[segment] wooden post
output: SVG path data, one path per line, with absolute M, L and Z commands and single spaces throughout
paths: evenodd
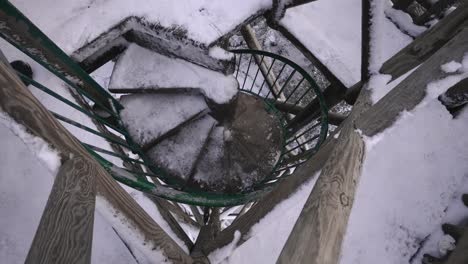
M 241 234 L 241 238 L 238 244 L 239 245 L 246 241 L 245 235 L 249 233 L 251 227 L 261 220 L 266 215 L 278 204 L 289 197 L 300 186 L 314 175 L 318 171 L 322 168 L 335 144 L 336 140 L 334 137 L 329 137 L 315 156 L 304 164 L 297 168 L 295 173 L 287 178 L 268 194 L 251 207 L 245 214 L 241 215 L 229 226 L 218 234 L 216 238 L 203 245 L 203 252 L 207 255 L 211 252 L 228 244 L 233 240 L 235 231 L 239 231 Z
M 272 70 L 268 72 L 270 62 L 265 61 L 265 58 L 262 62 L 261 56 L 257 55 L 254 55 L 254 58 L 261 72 L 267 83 L 269 88 L 273 94 L 277 96 L 279 100 L 284 101 L 286 99 L 284 95 L 279 93 L 281 89 L 276 81 L 277 78 Z M 247 24 L 241 28 L 241 32 L 243 37 L 246 42 L 247 46 L 251 49 L 258 50 L 263 50 L 261 45 L 257 39 L 254 31 L 251 26 Z
M 144 235 L 147 241 L 152 243 L 160 248 L 164 255 L 170 260 L 176 263 L 192 263 L 191 259 L 154 221 L 133 199 L 89 154 L 83 147 L 79 141 L 64 128 L 32 94 L 5 62 L 0 62 L 0 105 L 3 111 L 10 115 L 15 121 L 23 125 L 33 134 L 42 138 L 60 153 L 63 160 L 69 159 L 70 155 L 83 158 L 92 166 L 95 177 L 97 192 L 97 200 L 102 199 L 106 201 L 114 208 L 103 208 L 103 210 L 109 210 L 106 215 L 114 215 L 115 210 L 125 216 L 128 222 L 127 228 L 131 230 L 130 232 L 139 232 Z
M 449 109 L 457 107 L 462 105 L 468 103 L 468 78 L 465 78 L 446 91 L 443 95 L 439 96 L 439 100 Z
M 400 84 L 385 96 L 376 104 L 370 108 L 369 89 L 363 90 L 350 116 L 345 122 L 336 146 L 326 163 L 319 178 L 312 191 L 281 253 L 278 263 L 334 264 L 338 262 L 343 238 L 346 231 L 347 222 L 353 202 L 356 188 L 361 172 L 365 146 L 360 134 L 355 129 L 360 129 L 363 134 L 370 137 L 382 131 L 392 125 L 401 112 L 411 110 L 425 98 L 427 83 L 446 77 L 446 73 L 440 70 L 440 64 L 453 60 L 460 61 L 468 50 L 468 28 L 461 32 L 437 52 Z
M 25 263 L 90 263 L 92 243 L 95 200 L 96 187 L 95 184 L 95 165 L 79 155 L 64 162 L 60 168 L 56 177 L 39 225 L 28 254 Z
M 468 26 L 468 3 L 462 3 L 459 7 L 441 20 L 433 27 L 422 34 L 411 43 L 389 59 L 383 65 L 380 70 L 380 73 L 392 75 L 392 81 L 422 63 L 438 50 L 454 36 L 464 28 Z M 346 93 L 345 99 L 347 103 L 354 104 L 359 93 L 362 88 L 362 82 L 359 82 L 351 87 Z

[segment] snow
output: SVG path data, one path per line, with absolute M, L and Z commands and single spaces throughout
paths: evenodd
M 4 263 L 22 263 L 27 253 L 52 185 L 54 172 L 60 163 L 57 155 L 42 140 L 24 133 L 24 129 L 20 125 L 11 123 L 3 114 L 0 119 L 0 132 L 3 136 L 1 141 L 2 152 L 0 156 L 0 165 L 2 165 L 2 172 L 0 176 L 0 231 L 0 246 L 0 256 L 2 260 L 12 258 Z M 93 239 L 92 263 L 135 263 L 134 259 L 106 220 L 102 218 L 101 214 L 95 214 L 95 225 Z M 30 64 L 34 73 L 34 79 L 71 101 L 76 102 L 61 80 L 57 78 L 36 63 L 1 39 L 0 47 L 9 61 L 20 59 Z M 89 127 L 96 129 L 91 120 L 83 114 L 33 87 L 28 86 L 35 97 L 48 108 Z M 183 248 L 187 251 L 183 242 L 173 233 L 168 225 L 160 215 L 155 206 L 140 192 L 123 186 L 168 234 Z M 112 151 L 108 141 L 70 125 L 62 123 L 67 129 L 81 141 Z M 93 74 L 99 76 L 98 80 L 106 89 L 106 74 L 109 78 L 112 63 L 108 63 Z M 122 160 L 108 155 L 102 154 L 106 159 L 121 167 Z M 101 213 L 105 215 L 109 208 L 101 207 Z M 33 160 L 34 154 L 39 154 L 38 158 L 42 163 Z M 12 129 L 16 134 L 7 133 L 8 128 Z M 140 254 L 138 249 L 133 249 L 135 255 Z M 130 239 L 129 243 L 136 243 L 137 239 Z M 40 159 L 46 159 L 45 163 Z M 132 195 L 131 191 L 137 193 Z M 145 261 L 139 263 L 149 263 Z
M 274 209 L 252 227 L 250 233 L 243 238 L 248 240 L 233 250 L 232 246 L 237 244 L 236 239 L 228 245 L 211 253 L 208 257 L 213 264 L 221 263 L 225 264 L 260 263 L 275 263 L 280 254 L 283 247 L 286 242 L 303 207 L 320 173 L 320 171 L 296 190 L 291 196 L 274 207 Z
M 219 72 L 213 71 L 181 59 L 170 58 L 141 47 L 132 43 L 119 59 L 113 72 L 109 87 L 114 90 L 123 89 L 152 89 L 150 88 L 167 89 L 174 88 L 181 89 L 191 89 L 195 88 L 200 90 L 207 97 L 220 104 L 229 102 L 237 94 L 238 82 L 232 75 L 225 75 Z
M 357 0 L 342 1 L 338 0 L 331 0 L 327 1 L 317 1 L 286 10 L 285 17 L 279 22 L 284 26 L 297 38 L 333 73 L 342 81 L 345 86 L 350 87 L 360 80 L 361 54 L 361 1 Z M 412 38 L 403 33 L 386 17 L 385 12 L 393 12 L 389 1 L 373 1 L 373 14 L 371 30 L 372 37 L 371 46 L 371 59 L 370 68 L 373 73 L 378 73 L 381 64 L 412 41 Z M 409 27 L 407 22 L 399 21 Z M 422 31 L 420 27 L 418 33 Z
M 386 8 L 385 11 L 386 16 L 392 20 L 401 30 L 409 34 L 410 36 L 415 37 L 419 36 L 422 33 L 427 29 L 426 27 L 415 25 L 411 17 L 408 13 L 406 13 L 401 10 L 399 10 L 391 8 Z
M 126 127 L 130 135 L 135 142 L 141 146 L 149 143 L 157 139 L 196 115 L 205 110 L 207 106 L 204 100 L 201 96 L 182 94 L 135 94 L 121 97 L 121 103 L 124 107 L 120 114 L 122 121 Z
M 357 0 L 350 0 L 346 1 L 336 0 L 328 0 L 326 1 L 318 1 L 288 9 L 280 23 L 290 31 L 297 38 L 327 67 L 348 87 L 353 86 L 360 78 L 361 23 L 360 19 L 361 13 L 361 1 Z
M 448 73 L 452 73 L 458 71 L 461 67 L 462 69 L 462 64 L 454 61 L 451 61 L 449 62 L 442 65 L 441 64 L 441 68 L 444 72 Z
M 9 116 L 5 113 L 0 112 L 0 123 L 11 130 L 15 135 L 21 139 L 21 140 L 36 157 L 43 162 L 52 174 L 55 174 L 58 170 L 61 164 L 59 153 L 55 150 L 50 147 L 42 138 L 35 136 L 27 132 L 25 127 L 17 123 Z
M 98 195 L 96 198 L 96 207 L 101 213 L 106 220 L 115 228 L 119 230 L 119 234 L 128 244 L 131 248 L 132 251 L 137 250 L 143 253 L 146 257 L 148 262 L 156 264 L 162 263 L 168 261 L 158 246 L 149 241 L 142 233 L 138 232 L 136 228 L 117 210 L 113 208 L 111 204 L 103 197 Z
M 356 263 L 409 263 L 420 263 L 421 254 L 427 251 L 437 252 L 441 238 L 440 226 L 449 216 L 453 222 L 456 217 L 448 209 L 460 202 L 460 194 L 468 192 L 468 139 L 465 135 L 468 128 L 468 110 L 461 113 L 455 120 L 436 98 L 447 89 L 460 80 L 467 77 L 468 70 L 464 72 L 455 74 L 428 84 L 426 97 L 413 111 L 402 113 L 399 118 L 392 127 L 371 138 L 366 138 L 366 156 L 362 172 L 342 249 L 341 263 L 351 264 Z M 468 55 L 462 60 L 463 69 L 468 68 Z M 467 214 L 458 213 L 458 221 Z M 424 250 L 418 251 L 424 240 Z
M 0 256 L 2 263 L 24 263 L 26 256 L 40 220 L 41 216 L 51 190 L 55 174 L 30 150 L 30 146 L 26 143 L 5 125 L 3 118 L 0 123 L 0 133 L 2 140 L 0 144 L 2 149 L 0 153 L 0 166 L 3 170 L 0 174 Z M 94 221 L 92 256 L 91 263 L 135 263 L 134 259 L 113 231 L 97 212 Z
M 234 58 L 234 54 L 227 51 L 218 46 L 214 46 L 209 49 L 209 55 L 214 58 L 221 60 L 229 60 L 233 58 Z
M 194 40 L 208 45 L 235 28 L 239 24 L 254 14 L 271 7 L 271 0 L 231 0 L 225 1 L 193 0 L 187 1 L 183 4 L 176 4 L 171 0 L 137 0 L 129 1 L 125 0 L 91 1 L 72 0 L 68 1 L 44 0 L 37 0 L 33 2 L 26 0 L 13 0 L 12 3 L 21 11 L 61 48 L 62 48 L 68 55 L 108 30 L 126 18 L 133 16 L 139 16 L 152 23 L 158 24 L 167 28 L 180 28 L 187 31 L 187 36 Z
M 372 13 L 371 17 L 370 38 L 370 48 L 369 69 L 371 73 L 376 74 L 378 73 L 383 63 L 392 56 L 410 43 L 413 39 L 399 30 L 385 15 L 385 11 L 391 9 L 391 1 L 371 1 L 371 7 Z
M 147 153 L 149 158 L 159 166 L 164 168 L 178 176 L 184 179 L 188 178 L 193 169 L 194 163 L 200 154 L 212 128 L 217 123 L 214 119 L 208 115 L 207 115 L 185 126 L 175 135 L 163 141 L 152 148 Z

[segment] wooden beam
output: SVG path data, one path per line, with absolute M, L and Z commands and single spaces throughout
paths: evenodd
M 218 234 L 216 238 L 203 245 L 203 252 L 207 255 L 214 250 L 222 247 L 232 242 L 235 232 L 238 231 L 241 233 L 241 238 L 238 244 L 239 245 L 243 243 L 247 240 L 245 237 L 249 232 L 252 226 L 258 222 L 264 217 L 278 204 L 286 199 L 292 194 L 304 183 L 312 177 L 316 172 L 320 170 L 329 156 L 335 144 L 336 140 L 334 137 L 329 137 L 316 155 L 298 168 L 297 168 L 295 173 L 287 178 L 268 194 L 251 207 L 245 214 L 241 215 L 229 226 Z
M 465 104 L 468 103 L 468 78 L 465 78 L 457 83 L 446 91 L 445 93 L 440 96 L 439 97 L 439 101 L 440 101 L 449 109 L 451 109 Z
M 191 259 L 154 221 L 133 199 L 88 153 L 77 139 L 67 131 L 31 93 L 12 70 L 6 66 L 5 62 L 0 62 L 0 105 L 3 111 L 10 115 L 16 122 L 23 125 L 33 134 L 43 139 L 59 152 L 63 160 L 69 159 L 70 155 L 83 157 L 95 168 L 93 171 L 96 176 L 97 200 L 105 200 L 114 208 L 101 208 L 104 210 L 109 210 L 106 215 L 113 215 L 116 211 L 128 219 L 127 232 L 139 232 L 144 235 L 148 242 L 152 243 L 159 248 L 168 259 L 178 263 L 190 263 Z
M 278 82 L 274 82 L 277 78 L 272 70 L 268 72 L 271 64 L 264 59 L 262 60 L 260 55 L 254 55 L 254 58 L 257 64 L 260 69 L 260 71 L 265 79 L 267 84 L 273 95 L 282 101 L 284 101 L 286 97 L 282 94 L 278 93 L 282 90 L 279 86 Z M 263 50 L 261 45 L 256 37 L 255 32 L 249 24 L 247 24 L 241 28 L 241 33 L 247 45 L 250 49 L 259 50 Z
M 468 50 L 468 28 L 462 31 L 437 52 L 407 78 L 371 108 L 370 92 L 366 87 L 362 92 L 350 116 L 345 122 L 336 146 L 326 163 L 319 178 L 312 191 L 284 247 L 277 263 L 292 263 L 333 264 L 338 263 L 341 247 L 353 201 L 354 196 L 361 172 L 365 146 L 361 135 L 355 129 L 360 129 L 365 136 L 372 136 L 391 126 L 402 111 L 410 111 L 424 99 L 428 82 L 444 78 L 448 74 L 440 70 L 440 64 L 453 60 L 460 61 Z
M 330 112 L 328 114 L 328 120 L 329 124 L 337 126 L 341 125 L 342 122 L 348 118 L 348 116 L 341 114 Z
M 412 42 L 384 63 L 379 73 L 388 74 L 392 76 L 392 80 L 394 80 L 422 63 L 438 50 L 454 36 L 464 28 L 468 26 L 468 3 L 463 3 L 455 10 L 445 17 L 434 26 L 423 33 Z M 362 82 L 359 82 L 351 87 L 346 93 L 345 99 L 347 103 L 354 104 L 359 93 L 362 87 Z
M 344 123 L 336 144 L 324 166 L 318 179 L 281 253 L 277 263 L 293 263 L 326 264 L 338 263 L 342 238 L 346 230 L 347 222 L 351 209 L 356 186 L 361 172 L 362 162 L 364 158 L 364 142 L 354 126 L 354 120 L 370 107 L 370 94 L 369 90 L 364 90 L 361 94 L 358 102 L 351 112 L 350 116 Z
M 458 0 L 440 0 L 436 2 L 424 13 L 424 14 L 414 19 L 414 23 L 418 25 L 423 25 L 428 22 L 432 19 L 434 18 L 438 18 L 443 15 L 441 14 L 445 11 L 450 7 L 454 5 Z
M 468 50 L 468 28 L 464 28 L 460 33 L 447 43 L 430 58 L 401 83 L 387 94 L 380 101 L 376 103 L 372 110 L 363 115 L 357 122 L 358 127 L 362 130 L 363 134 L 367 136 L 372 136 L 382 131 L 393 124 L 402 111 L 410 111 L 427 95 L 426 84 L 433 80 L 437 80 L 442 79 L 449 74 L 439 69 L 441 64 L 452 61 L 461 61 Z
M 198 207 L 194 205 L 190 205 L 190 208 L 194 217 L 199 225 L 202 226 L 206 225 L 205 224 L 204 219 L 200 212 L 199 213 Z
M 201 263 L 209 263 L 209 261 L 206 254 L 203 253 L 203 245 L 213 240 L 217 236 L 220 231 L 221 226 L 220 223 L 220 213 L 219 208 L 211 208 L 211 211 L 209 217 L 208 223 L 202 227 L 196 241 L 194 246 L 191 251 L 191 256 L 197 261 Z
M 177 237 L 184 242 L 184 243 L 189 249 L 193 247 L 193 243 L 192 241 L 181 227 L 177 221 L 174 217 L 170 212 L 167 206 L 168 202 L 165 200 L 161 198 L 155 196 L 149 195 L 145 196 L 152 200 L 163 218 Z
M 278 25 L 277 30 L 297 48 L 307 59 L 311 61 L 314 66 L 325 76 L 330 83 L 330 86 L 334 87 L 335 90 L 340 91 L 344 94 L 346 92 L 347 88 L 317 57 L 300 42 L 297 38 L 282 25 Z
M 371 21 L 370 23 L 372 9 L 371 6 L 371 0 L 362 0 L 362 5 L 361 3 L 362 8 L 361 25 L 361 82 L 367 82 L 370 77 L 370 72 L 369 68 L 370 62 L 370 39 Z M 404 2 L 409 0 L 401 0 L 397 2 L 400 3 Z
M 80 156 L 76 156 L 66 160 L 60 168 L 55 178 L 54 183 L 45 208 L 28 254 L 25 263 L 90 263 L 92 243 L 96 187 L 95 182 L 95 164 L 89 162 L 84 158 Z M 1 79 L 1 86 L 5 85 Z

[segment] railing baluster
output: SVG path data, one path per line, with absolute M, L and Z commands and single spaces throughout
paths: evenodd
M 105 134 L 74 121 L 70 119 L 60 115 L 52 111 L 50 111 L 53 116 L 58 119 L 62 121 L 84 130 L 101 137 L 106 139 L 112 142 L 120 145 L 132 150 L 132 149 L 127 143 L 120 139 L 116 137 L 115 137 Z
M 279 70 L 279 74 L 277 75 L 275 80 L 271 86 L 272 86 L 265 98 L 269 98 L 268 97 L 272 91 L 273 89 L 273 88 L 279 79 L 282 73 L 286 66 L 286 63 L 283 63 L 283 65 L 280 71 Z M 275 98 L 276 100 L 277 96 L 274 92 L 273 95 Z
M 263 55 L 262 55 L 260 63 L 258 64 L 258 68 L 253 81 L 252 84 L 252 85 L 249 91 L 252 91 L 253 87 L 255 84 L 256 79 L 260 70 L 261 64 L 263 63 L 264 57 Z
M 264 76 L 264 80 L 259 91 L 258 95 L 260 95 L 260 94 L 267 79 L 267 76 L 269 76 L 269 74 L 273 66 L 276 61 L 276 59 L 274 58 L 270 66 L 267 71 L 266 76 Z
M 247 79 L 251 64 L 252 63 L 253 55 L 251 55 L 248 66 L 247 71 L 245 74 L 245 76 L 241 90 L 243 90 Z
M 285 100 L 284 103 L 288 103 L 287 102 L 295 92 L 302 83 L 303 82 L 305 78 L 303 76 L 302 78 L 295 87 L 290 93 Z
M 239 61 L 237 66 L 236 79 L 237 79 L 239 71 L 240 71 L 240 67 L 242 56 L 242 54 L 239 54 Z
M 280 95 L 286 87 L 289 82 L 292 78 L 296 72 L 296 70 L 293 70 L 290 75 L 289 75 L 287 79 L 280 90 L 279 92 L 278 90 L 278 95 Z M 279 99 L 277 97 L 279 96 L 274 97 L 277 99 L 275 100 Z

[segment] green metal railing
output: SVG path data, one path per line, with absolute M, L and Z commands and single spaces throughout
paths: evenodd
M 242 204 L 258 199 L 272 189 L 273 185 L 292 174 L 295 168 L 315 153 L 325 139 L 327 132 L 327 111 L 320 91 L 310 75 L 292 61 L 277 55 L 263 51 L 243 50 L 232 51 L 238 59 L 235 75 L 242 84 L 241 91 L 262 98 L 268 110 L 275 113 L 283 126 L 284 134 L 282 153 L 272 173 L 248 191 L 236 194 L 208 193 L 185 189 L 183 185 L 173 179 L 161 168 L 150 165 L 140 147 L 132 141 L 125 127 L 121 124 L 119 112 L 122 107 L 119 102 L 97 83 L 17 9 L 7 1 L 0 0 L 0 17 L 1 21 L 0 36 L 68 85 L 71 92 L 85 98 L 84 102 L 68 99 L 61 95 L 57 91 L 19 73 L 18 74 L 22 80 L 60 102 L 78 111 L 93 121 L 96 127 L 90 127 L 68 117 L 62 112 L 51 112 L 59 121 L 99 137 L 117 147 L 109 149 L 84 142 L 81 143 L 88 151 L 112 176 L 116 180 L 138 190 L 170 200 L 188 204 L 212 207 L 230 206 Z M 296 131 L 287 130 L 291 115 L 279 111 L 276 106 L 290 102 L 293 108 L 306 105 L 313 98 L 318 98 L 322 107 L 322 115 L 318 120 Z M 272 61 L 268 70 L 274 72 L 278 64 L 281 69 L 273 83 L 268 83 L 263 72 L 257 67 L 271 58 Z M 246 71 L 242 62 L 242 57 L 250 56 Z M 254 56 L 260 56 L 262 62 L 258 64 L 252 62 Z M 272 86 L 283 87 L 276 94 Z M 290 74 L 285 78 L 281 77 L 283 72 Z M 110 158 L 116 158 L 118 162 L 110 162 Z M 261 82 L 263 76 L 263 83 L 259 86 L 256 82 Z M 105 112 L 106 116 L 101 115 L 101 111 Z M 97 129 L 100 125 L 104 129 Z
M 316 153 L 326 138 L 328 131 L 327 108 L 322 94 L 314 79 L 301 67 L 289 59 L 267 51 L 244 49 L 231 50 L 235 55 L 236 69 L 234 75 L 239 81 L 241 91 L 263 99 L 268 109 L 276 114 L 283 127 L 283 147 L 278 161 L 271 174 L 254 186 L 257 188 L 280 182 L 293 173 L 295 168 L 303 163 Z M 300 114 L 316 98 L 320 105 L 320 116 L 314 121 L 299 128 L 291 129 L 290 125 L 295 115 Z M 284 111 L 278 111 L 279 107 Z

